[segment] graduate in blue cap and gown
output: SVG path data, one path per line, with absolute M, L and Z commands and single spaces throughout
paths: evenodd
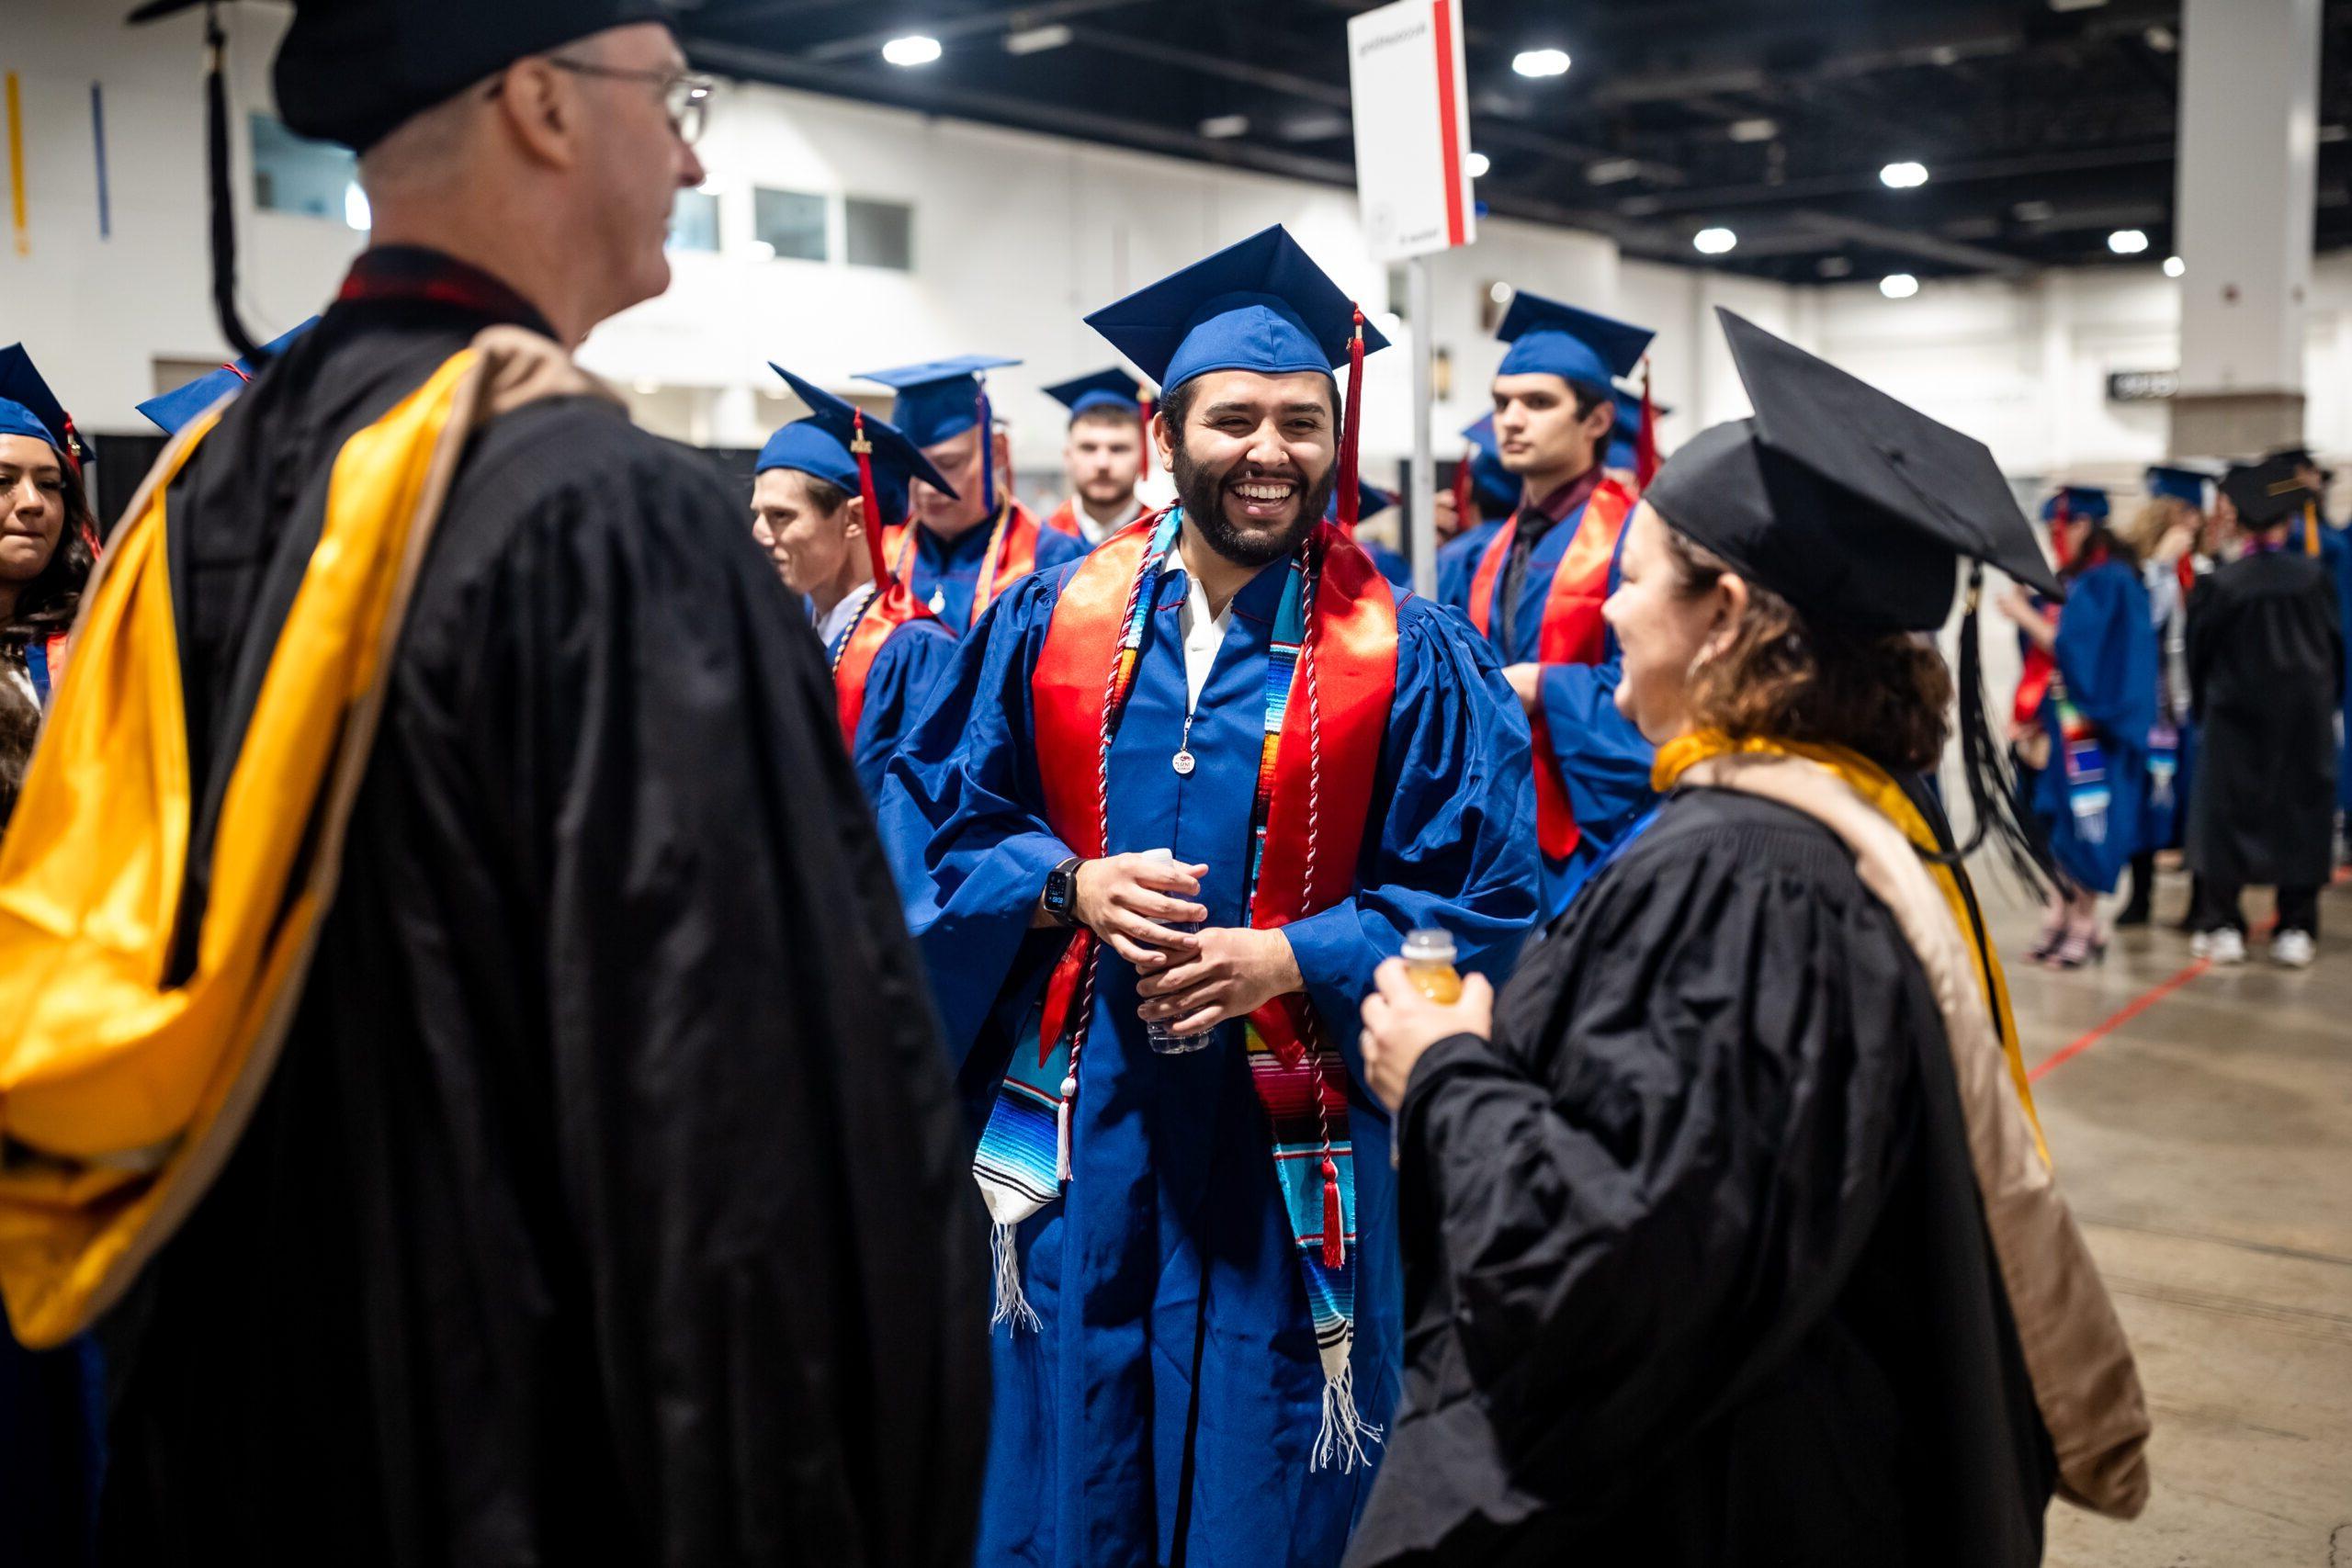
M 2071 969 L 2103 959 L 2108 942 L 2098 916 L 2098 897 L 2115 890 L 2122 869 L 2140 846 L 2148 796 L 2150 738 L 2157 717 L 2157 643 L 2137 557 L 2109 527 L 2109 503 L 2105 491 L 2069 486 L 2045 508 L 2067 597 L 2055 614 L 2015 583 L 1998 603 L 2030 647 L 2049 656 L 2048 674 L 2034 709 L 2043 759 L 2028 801 L 2058 874 L 2032 958 L 2053 968 Z
M 884 769 L 933 684 L 953 657 L 954 635 L 886 569 L 881 544 L 883 528 L 904 523 L 910 483 L 917 478 L 952 498 L 954 490 L 899 431 L 778 366 L 771 365 L 811 412 L 775 432 L 758 455 L 752 507 L 754 536 L 769 551 L 787 589 L 808 601 L 833 678 L 842 732 L 861 784 L 871 800 L 878 792 Z
M 910 486 L 911 522 L 888 532 L 884 543 L 891 573 L 953 631 L 962 633 L 1014 581 L 1035 570 L 1084 555 L 1082 540 L 1046 532 L 1012 492 L 1009 444 L 996 424 L 984 372 L 1019 364 L 1017 359 L 975 355 L 859 374 L 897 392 L 890 420 L 955 488 L 944 491 L 917 478 Z
M 2182 844 L 2192 772 L 2194 738 L 2186 661 L 2186 602 L 2195 576 L 2190 558 L 2205 523 L 2205 491 L 2211 477 L 2198 469 L 2171 465 L 2153 465 L 2143 475 L 2148 501 L 2134 520 L 2129 539 L 2142 557 L 2141 571 L 2157 645 L 2156 719 L 2150 731 L 2148 797 L 2138 848 L 2132 860 L 2126 901 L 2113 921 L 2118 929 L 2146 924 L 2152 919 L 2156 853 Z M 2188 920 L 2194 921 L 2195 900 L 2192 896 Z
M 1502 465 L 1492 414 L 1490 411 L 1460 432 L 1468 446 L 1456 469 L 1451 497 L 1453 519 L 1453 533 L 1440 545 L 1437 556 L 1437 592 L 1440 602 L 1450 606 L 1466 606 L 1469 583 L 1487 546 L 1517 507 L 1521 488 L 1520 479 Z
M 1046 527 L 1081 541 L 1090 549 L 1141 517 L 1148 507 L 1140 490 L 1150 470 L 1148 424 L 1153 404 L 1147 386 L 1126 371 L 1113 367 L 1046 387 L 1044 390 L 1070 410 L 1063 459 L 1070 494 L 1043 521 Z
M 1398 1387 L 1400 1299 L 1389 1124 L 1363 1086 L 1353 1012 L 1377 964 L 1423 927 L 1449 933 L 1460 966 L 1487 972 L 1508 964 L 1537 911 L 1527 727 L 1488 653 L 1455 615 L 1388 584 L 1349 538 L 1360 355 L 1384 344 L 1347 298 L 1277 226 L 1087 318 L 1165 390 L 1153 428 L 1181 499 L 1071 565 L 1019 582 L 959 646 L 956 669 L 890 768 L 881 812 L 967 1100 L 983 1131 L 974 1168 L 996 1230 L 995 1420 L 978 1562 L 1074 1567 L 1179 1562 L 1326 1568 L 1336 1562 L 1364 1496 Z M 1322 520 L 1336 484 L 1341 523 Z M 1333 370 L 1351 367 L 1344 405 Z
M 1608 440 L 1616 422 L 1612 378 L 1633 373 L 1653 334 L 1649 331 L 1521 290 L 1497 332 L 1510 345 L 1492 387 L 1500 459 L 1521 481 L 1518 509 L 1487 541 L 1466 581 L 1455 577 L 1453 603 L 1492 644 L 1533 728 L 1539 839 L 1544 867 L 1545 919 L 1562 911 L 1602 855 L 1651 805 L 1651 749 L 1614 705 L 1619 654 L 1600 609 L 1617 583 L 1624 527 L 1634 498 L 1604 471 Z
M 95 538 L 80 479 L 81 454 L 71 419 L 20 344 L 0 350 L 0 828 L 6 827 L 64 660 L 69 632 L 94 558 Z M 9 1503 L 0 1513 L 0 1562 L 65 1563 L 82 1562 L 100 1471 L 104 1403 L 96 1342 L 85 1335 L 53 1351 L 27 1352 L 0 1324 L 0 1474 L 7 1477 Z

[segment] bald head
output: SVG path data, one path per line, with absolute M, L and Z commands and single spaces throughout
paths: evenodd
M 598 321 L 666 289 L 670 270 L 662 249 L 676 190 L 702 182 L 704 170 L 670 119 L 663 90 L 685 67 L 673 37 L 659 23 L 616 27 L 520 61 L 405 122 L 370 147 L 360 162 L 360 180 L 372 209 L 374 243 L 435 247 L 492 273 L 537 306 L 568 344 L 576 344 Z

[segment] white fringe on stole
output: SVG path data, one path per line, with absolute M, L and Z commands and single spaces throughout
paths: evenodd
M 1351 1472 L 1359 1466 L 1369 1462 L 1366 1445 L 1379 1445 L 1383 1439 L 1383 1428 L 1362 1419 L 1356 1405 L 1350 1357 L 1352 1335 L 1323 1352 L 1326 1381 L 1323 1392 L 1320 1426 L 1311 1457 L 1311 1472 L 1335 1465 L 1344 1473 Z

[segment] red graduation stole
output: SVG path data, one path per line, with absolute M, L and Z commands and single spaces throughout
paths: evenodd
M 995 596 L 1007 586 L 1035 570 L 1040 526 L 1034 514 L 1016 500 L 1008 500 L 993 528 L 976 588 L 970 618 L 975 624 Z M 885 546 L 897 564 L 892 576 L 911 592 L 915 558 L 912 532 L 920 525 L 910 522 L 886 530 Z
M 859 614 L 835 658 L 832 672 L 837 698 L 838 715 L 844 743 L 854 750 L 872 666 L 890 635 L 908 622 L 936 619 L 927 606 L 917 601 L 903 582 L 895 580 L 871 596 Z
M 1076 517 L 1074 500 L 1067 499 L 1044 520 L 1043 525 L 1069 536 L 1083 539 L 1083 535 Z
M 1315 544 L 1321 559 L 1306 643 L 1294 673 L 1276 758 L 1252 926 L 1278 927 L 1343 900 L 1352 886 L 1395 688 L 1397 632 L 1394 592 L 1366 555 L 1329 523 L 1317 524 Z M 1122 646 L 1129 623 L 1148 615 L 1141 568 L 1159 515 L 1153 513 L 1102 543 L 1072 574 L 1055 606 L 1032 678 L 1034 728 L 1047 822 L 1075 854 L 1096 859 L 1106 852 L 1107 753 L 1141 650 Z M 1048 1054 L 1069 1027 L 1084 1027 L 1095 936 L 1082 926 L 1076 931 L 1049 979 L 1040 1035 L 1040 1051 Z M 1256 1010 L 1250 1019 L 1284 1061 L 1296 1061 L 1312 1023 L 1307 998 L 1289 994 Z
M 1605 652 L 1607 627 L 1600 610 L 1607 597 L 1609 574 L 1620 535 L 1633 507 L 1633 498 L 1615 482 L 1604 479 L 1596 486 L 1576 525 L 1577 529 L 1552 578 L 1540 626 L 1538 660 L 1543 663 L 1597 663 Z M 1582 838 L 1550 740 L 1547 719 L 1540 705 L 1532 717 L 1539 844 L 1544 854 L 1554 861 L 1567 859 Z M 1470 593 L 1471 619 L 1482 637 L 1488 635 L 1495 587 L 1516 536 L 1516 513 L 1489 543 L 1476 571 Z

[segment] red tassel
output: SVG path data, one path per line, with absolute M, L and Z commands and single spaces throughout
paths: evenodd
M 1326 1269 L 1337 1269 L 1344 1261 L 1344 1220 L 1335 1163 L 1328 1155 L 1322 1162 L 1323 1186 L 1323 1232 L 1322 1260 Z
M 892 577 L 886 560 L 882 539 L 883 525 L 870 458 L 872 447 L 865 434 L 862 410 L 854 410 L 852 448 L 858 468 L 860 496 L 865 514 L 864 533 L 874 581 L 877 590 Z
M 1472 515 L 1472 509 L 1476 502 L 1473 464 L 1474 453 L 1466 453 L 1458 464 L 1453 481 L 1453 493 L 1457 532 L 1466 530 L 1477 525 L 1479 520 Z
M 1359 517 L 1358 467 L 1359 406 L 1364 353 L 1363 334 L 1363 315 L 1359 305 L 1353 312 L 1353 332 L 1350 350 L 1350 373 L 1339 460 L 1338 520 L 1342 531 L 1351 536 Z
M 1148 480 L 1152 471 L 1152 448 L 1153 439 L 1151 424 L 1155 413 L 1154 400 L 1148 395 L 1138 395 L 1138 405 L 1141 426 L 1139 483 Z

